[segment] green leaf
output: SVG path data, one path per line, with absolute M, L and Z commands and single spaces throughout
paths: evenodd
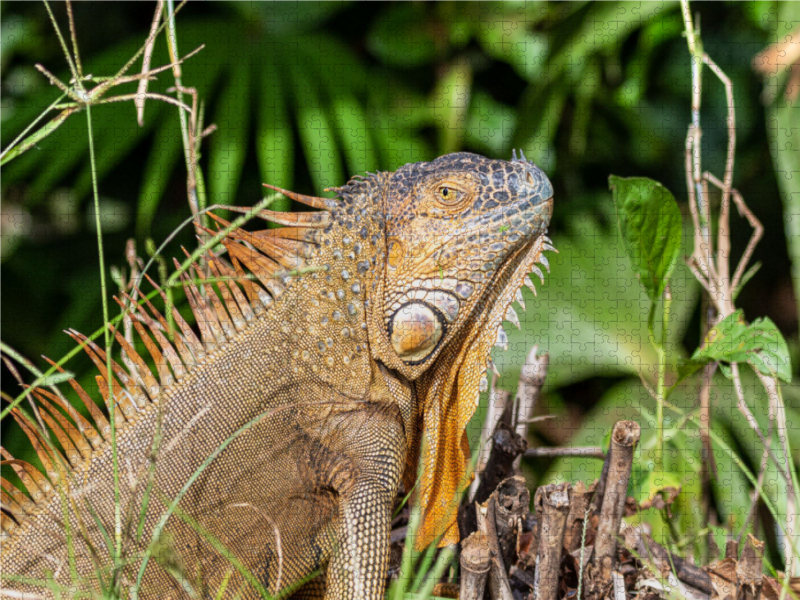
M 260 69 L 259 107 L 256 140 L 256 147 L 259 169 L 263 182 L 287 189 L 291 188 L 293 181 L 294 155 L 294 141 L 282 91 L 282 82 L 274 63 L 275 57 L 270 53 L 264 56 Z M 286 211 L 290 209 L 291 201 L 287 198 L 282 198 L 270 205 L 270 209 Z
M 297 64 L 292 67 L 293 85 L 295 93 L 294 103 L 297 107 L 297 124 L 311 178 L 317 193 L 321 193 L 324 188 L 344 184 L 344 178 L 340 149 L 337 145 L 326 109 L 321 100 L 318 87 L 312 76 L 310 69 L 303 65 Z
M 709 331 L 705 345 L 693 354 L 691 361 L 702 364 L 711 361 L 719 361 L 731 363 L 746 362 L 764 375 L 776 376 L 787 383 L 791 382 L 791 366 L 787 344 L 775 325 L 769 318 L 757 319 L 749 326 L 744 319 L 743 311 L 737 310 L 724 319 Z
M 485 92 L 477 91 L 472 98 L 468 113 L 466 132 L 466 140 L 468 144 L 487 151 L 493 156 L 508 157 L 512 136 L 516 127 L 517 120 L 515 110 L 511 107 L 498 102 Z
M 549 50 L 549 40 L 548 33 L 542 30 L 532 31 L 540 21 L 546 21 L 544 11 L 532 18 L 527 12 L 525 2 L 514 6 L 508 3 L 501 3 L 496 6 L 495 10 L 504 12 L 497 16 L 503 21 L 503 27 L 499 26 L 491 20 L 483 20 L 475 25 L 476 35 L 486 53 L 490 56 L 511 65 L 520 76 L 530 82 L 538 82 L 542 77 L 542 72 L 547 69 L 545 59 Z
M 361 104 L 351 95 L 345 94 L 333 100 L 332 108 L 334 116 L 333 121 L 340 139 L 350 175 L 376 170 L 378 165 L 375 145 L 368 127 L 367 116 Z
M 656 302 L 660 299 L 677 261 L 681 244 L 682 219 L 678 205 L 670 192 L 659 183 L 644 177 L 624 178 L 611 175 L 608 180 L 618 212 L 620 230 L 628 257 L 634 270 L 651 301 Z
M 425 7 L 410 3 L 399 3 L 384 12 L 375 24 L 367 39 L 367 44 L 370 51 L 387 64 L 403 67 L 411 67 L 421 65 L 431 61 L 437 53 L 434 38 L 436 31 L 433 22 L 427 22 L 425 18 Z
M 158 129 L 146 163 L 143 181 L 137 204 L 137 215 L 136 224 L 138 237 L 143 238 L 149 235 L 154 217 L 162 197 L 164 196 L 169 179 L 178 160 L 182 153 L 182 141 L 178 115 L 171 111 L 163 117 L 163 122 Z
M 555 159 L 556 153 L 553 145 L 563 114 L 563 108 L 570 90 L 564 83 L 564 78 L 559 76 L 554 78 L 546 84 L 529 86 L 518 103 L 518 127 L 514 134 L 512 146 L 522 148 L 529 159 L 547 172 L 556 168 Z
M 235 204 L 236 193 L 247 153 L 250 115 L 250 98 L 251 84 L 249 62 L 246 57 L 232 67 L 232 71 L 223 91 L 219 107 L 215 112 L 214 119 L 218 129 L 212 137 L 210 157 L 209 182 L 210 197 L 209 203 Z
M 433 98 L 433 111 L 434 121 L 439 131 L 440 148 L 443 153 L 455 152 L 463 146 L 465 134 L 466 119 L 472 84 L 472 70 L 467 62 L 454 62 L 444 76 L 438 81 Z

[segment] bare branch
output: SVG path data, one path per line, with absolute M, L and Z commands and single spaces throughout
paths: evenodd
M 191 114 L 192 112 L 190 107 L 174 98 L 162 94 L 154 93 L 147 93 L 143 96 L 150 99 L 160 100 L 179 107 Z M 134 100 L 138 97 L 138 94 L 124 94 L 126 95 L 113 96 L 94 103 L 100 105 L 115 102 Z
M 134 101 L 137 109 L 137 121 L 140 127 L 144 125 L 144 109 L 149 77 L 144 75 L 149 71 L 150 63 L 158 29 L 159 23 L 163 9 L 163 0 L 158 0 L 147 41 L 144 48 L 141 77 L 137 91 L 137 96 L 142 96 Z

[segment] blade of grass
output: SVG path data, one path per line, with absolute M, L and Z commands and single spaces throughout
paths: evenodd
M 718 435 L 713 430 L 709 430 L 709 434 L 712 439 L 731 459 L 741 471 L 756 490 L 766 506 L 782 534 L 787 537 L 794 548 L 795 555 L 798 551 L 791 536 L 787 536 L 785 529 L 782 524 L 779 512 L 772 501 L 758 482 L 756 478 L 743 461 L 729 445 Z M 697 419 L 687 419 L 686 424 L 696 428 L 700 430 L 702 426 Z M 678 415 L 685 416 L 685 412 L 674 406 L 667 404 L 666 406 Z
M 91 106 L 87 104 L 86 108 L 90 161 L 92 176 L 92 186 L 98 247 L 104 336 L 107 368 L 106 380 L 112 382 L 111 352 L 112 346 L 112 341 L 109 328 L 109 317 L 103 246 L 102 227 L 100 212 L 99 194 L 93 136 L 91 112 Z M 122 527 L 121 516 L 119 470 L 115 421 L 114 414 L 115 407 L 113 386 L 109 385 L 109 396 L 106 403 L 112 416 L 109 420 L 110 428 L 112 455 L 112 468 L 114 484 L 114 502 L 115 506 L 114 515 L 114 562 L 119 561 L 122 542 Z
M 63 93 L 55 100 L 30 123 L 9 145 L 0 155 L 0 166 L 13 159 L 13 157 L 6 159 L 6 157 L 12 148 L 13 149 L 17 143 L 18 144 L 37 123 L 48 113 L 56 107 L 68 94 Z
M 168 519 L 177 508 L 179 503 L 190 487 L 225 448 L 243 433 L 247 431 L 272 414 L 273 409 L 262 413 L 238 429 L 221 443 L 203 462 L 194 472 L 184 484 L 176 496 L 169 504 L 167 509 L 162 515 L 151 536 L 151 540 L 157 540 L 163 531 Z M 135 600 L 141 587 L 143 576 L 153 549 L 152 542 L 148 547 L 142 560 L 135 585 L 131 588 L 131 597 Z M 265 597 L 269 598 L 268 593 Z
M 414 579 L 411 584 L 410 588 L 411 593 L 417 593 L 417 592 L 428 574 L 429 569 L 436 551 L 438 543 L 435 543 L 428 546 L 416 567 L 416 573 Z
M 251 571 L 216 537 L 188 514 L 176 507 L 175 513 L 179 518 L 189 525 L 231 563 L 242 576 L 247 581 L 258 591 L 262 598 L 270 600 L 273 598 Z M 166 498 L 160 498 L 166 504 L 170 504 Z M 224 584 L 227 585 L 227 579 Z M 225 577 L 229 578 L 229 574 Z
M 434 587 L 444 572 L 451 564 L 455 557 L 455 545 L 449 545 L 442 549 L 431 572 L 424 585 L 417 593 L 423 598 L 428 598 L 431 594 Z
M 219 587 L 215 596 L 215 600 L 222 600 L 229 581 L 232 574 L 233 574 L 233 570 L 228 570 L 221 583 Z
M 73 77 L 76 88 L 82 92 L 84 91 L 82 85 L 80 75 L 73 60 L 66 43 L 59 28 L 53 13 L 47 0 L 43 0 L 45 6 L 56 34 L 59 41 Z
M 392 583 L 391 600 L 402 600 L 405 594 L 413 561 L 413 543 L 409 542 L 407 537 L 406 543 L 404 547 L 400 571 L 397 579 Z M 407 531 L 409 536 L 413 536 L 418 531 L 421 521 L 421 511 L 418 505 L 414 504 L 411 509 L 408 527 Z
M 78 106 L 69 109 L 65 109 L 45 125 L 23 140 L 20 144 L 6 149 L 0 159 L 0 166 L 5 165 L 34 146 L 52 133 L 62 125 L 68 117 L 79 110 Z M 38 120 L 36 120 L 21 135 L 28 131 Z M 50 110 L 49 106 L 41 116 Z M 63 99 L 63 94 L 59 99 Z

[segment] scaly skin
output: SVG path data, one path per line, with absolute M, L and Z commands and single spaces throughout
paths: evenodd
M 152 552 L 138 597 L 155 598 L 214 595 L 228 577 L 226 596 L 259 597 L 256 587 L 235 566 L 244 565 L 269 594 L 317 578 L 295 592 L 298 597 L 381 599 L 386 575 L 392 502 L 403 478 L 410 489 L 421 461 L 424 469 L 416 496 L 424 515 L 416 546 L 457 542 L 454 507 L 468 480 L 465 428 L 475 408 L 488 354 L 516 291 L 548 245 L 544 235 L 552 208 L 552 188 L 543 173 L 525 160 L 498 161 L 461 153 L 358 179 L 337 190 L 337 200 L 292 197 L 326 211 L 289 215 L 264 211 L 262 217 L 291 226 L 249 234 L 237 229 L 224 240 L 231 264 L 212 258 L 210 276 L 232 276 L 237 282 L 188 288 L 202 340 L 185 327 L 172 344 L 161 333 L 165 320 L 144 310 L 134 322 L 157 369 L 158 380 L 131 347 L 114 368 L 117 394 L 118 454 L 121 474 L 123 562 L 115 578 L 101 525 L 114 543 L 113 466 L 107 424 L 95 408 L 95 423 L 55 410 L 48 423 L 65 450 L 48 458 L 44 436 L 26 428 L 59 492 L 51 490 L 45 477 L 20 460 L 11 463 L 26 484 L 32 500 L 4 481 L 3 547 L 0 562 L 4 588 L 49 596 L 41 581 L 53 577 L 61 587 L 90 595 L 114 584 L 126 590 L 135 584 L 144 552 Z M 215 457 L 190 486 L 157 542 L 151 538 L 167 505 L 214 452 Z M 98 398 L 107 389 L 104 352 L 88 347 L 100 369 Z M 297 277 L 284 276 L 287 268 L 317 265 L 324 270 Z M 136 520 L 146 494 L 150 497 L 139 539 Z M 65 539 L 64 514 L 69 514 L 74 560 Z M 150 456 L 156 456 L 152 492 L 146 482 Z

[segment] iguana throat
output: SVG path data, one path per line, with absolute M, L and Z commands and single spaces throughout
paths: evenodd
M 525 159 L 493 160 L 465 152 L 445 156 L 431 162 L 405 165 L 387 179 L 383 204 L 387 253 L 383 275 L 377 273 L 369 325 L 372 356 L 415 382 L 421 418 L 419 441 L 409 454 L 405 479 L 409 489 L 416 481 L 420 443 L 423 467 L 417 496 L 425 516 L 416 545 L 423 547 L 440 537 L 443 544 L 458 541 L 453 504 L 467 484 L 469 451 L 464 431 L 475 410 L 491 348 L 506 336 L 500 324 L 505 319 L 517 320 L 510 303 L 521 296 L 519 290 L 543 256 L 542 251 L 551 248 L 545 234 L 552 212 L 553 188 L 543 172 Z

